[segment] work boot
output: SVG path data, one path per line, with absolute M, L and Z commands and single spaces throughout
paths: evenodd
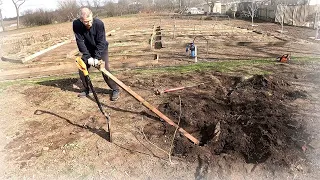
M 111 101 L 115 101 L 119 99 L 119 97 L 120 91 L 117 89 L 113 90 L 112 89 L 111 100 Z
M 91 91 L 84 91 L 78 94 L 79 99 L 80 98 L 89 96 L 93 94 Z

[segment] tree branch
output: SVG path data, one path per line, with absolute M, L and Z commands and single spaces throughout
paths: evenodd
M 181 104 L 181 98 L 179 94 L 179 108 L 180 106 L 179 113 L 179 120 L 177 126 L 173 135 L 172 141 L 169 152 L 168 156 L 169 154 L 169 160 L 171 164 L 172 162 L 171 155 L 174 144 L 174 141 L 177 131 L 179 128 L 180 123 L 182 114 L 182 110 L 181 106 L 182 102 Z
M 22 3 L 20 4 L 19 4 L 18 8 L 19 10 L 20 6 L 26 2 L 26 0 L 19 0 L 17 1 Z

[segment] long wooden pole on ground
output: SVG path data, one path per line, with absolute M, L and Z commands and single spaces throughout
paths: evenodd
M 137 100 L 143 104 L 146 107 L 157 115 L 164 120 L 169 124 L 179 129 L 177 130 L 179 131 L 186 137 L 194 143 L 198 145 L 199 145 L 200 141 L 194 137 L 182 128 L 180 127 L 170 119 L 153 106 L 136 93 L 123 83 L 114 76 L 104 68 L 100 68 L 100 71 L 111 79 L 122 88 Z

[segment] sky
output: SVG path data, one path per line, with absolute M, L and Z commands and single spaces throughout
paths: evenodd
M 36 9 L 40 8 L 49 10 L 53 10 L 57 8 L 58 3 L 57 1 L 59 0 L 26 0 L 26 1 L 20 8 L 20 14 L 25 10 L 32 9 Z M 15 7 L 12 1 L 12 0 L 3 0 L 2 11 L 3 18 L 5 18 L 16 17 L 16 12 Z
M 54 10 L 57 8 L 58 4 L 58 0 L 26 0 L 26 1 L 20 8 L 20 13 L 31 8 L 32 10 L 40 8 L 48 10 Z M 2 11 L 3 18 L 7 18 L 16 17 L 16 11 L 13 3 L 12 0 L 3 0 Z M 310 0 L 310 3 L 313 4 L 320 4 L 320 0 Z
M 310 3 L 311 5 L 320 4 L 320 0 L 310 0 Z

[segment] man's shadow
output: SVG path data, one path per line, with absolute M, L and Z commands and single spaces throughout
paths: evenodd
M 43 110 L 37 110 L 33 113 L 36 115 L 49 114 L 57 117 L 64 120 L 68 123 L 72 125 L 89 131 L 95 134 L 108 141 L 108 142 L 112 142 L 111 137 L 111 133 L 106 131 L 102 128 L 100 127 L 99 129 L 90 127 L 91 126 L 84 125 L 80 125 L 73 122 L 66 118 L 52 112 L 47 111 Z M 132 153 L 134 152 L 146 155 L 155 157 L 163 160 L 166 160 L 162 158 L 153 153 L 149 146 L 144 145 L 133 133 L 133 135 L 139 142 L 144 147 L 148 150 L 151 154 L 131 149 L 128 148 L 114 143 L 113 144 L 122 149 L 124 149 Z
M 82 86 L 81 82 L 79 79 L 80 78 L 64 78 L 66 79 L 61 79 L 51 80 L 39 82 L 37 84 L 46 86 L 50 86 L 54 87 L 59 88 L 64 91 L 69 91 L 79 93 L 81 92 L 81 88 L 74 87 L 74 86 L 78 86 L 78 84 L 81 84 L 80 86 Z M 94 87 L 96 93 L 111 94 L 112 91 L 110 89 L 106 89 L 97 87 Z
M 100 127 L 99 129 L 90 127 L 91 126 L 84 125 L 80 125 L 73 122 L 68 119 L 54 113 L 48 111 L 42 110 L 37 110 L 33 113 L 36 115 L 49 114 L 57 117 L 64 120 L 68 123 L 74 126 L 84 129 L 89 130 L 89 131 L 98 135 L 104 139 L 110 142 L 111 142 L 111 139 L 110 132 L 105 131 L 104 129 Z

